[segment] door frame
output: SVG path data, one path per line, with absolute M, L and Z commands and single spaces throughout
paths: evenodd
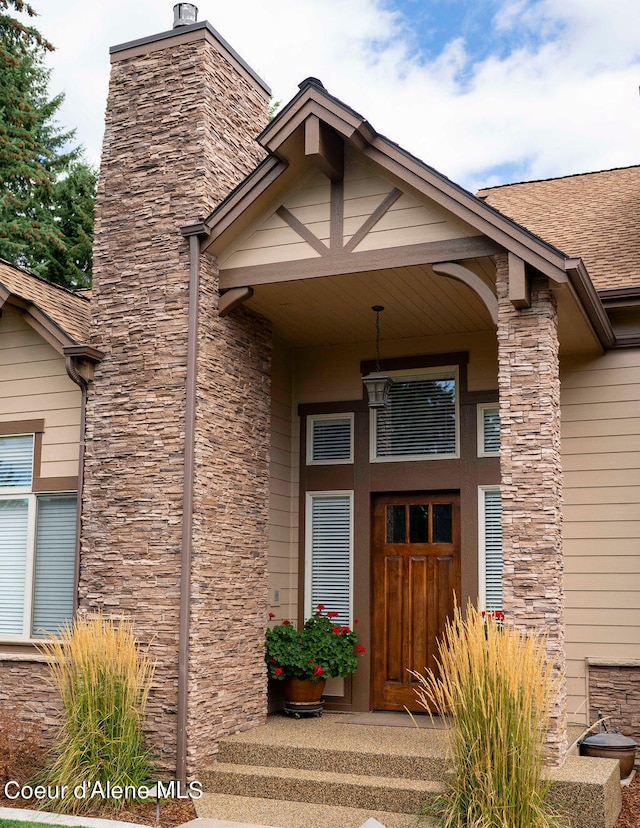
M 408 709 L 425 712 L 417 702 L 415 692 L 417 681 L 409 678 L 408 670 L 436 669 L 437 639 L 443 632 L 446 619 L 451 617 L 455 602 L 461 602 L 461 561 L 460 492 L 455 490 L 382 493 L 372 496 L 371 505 L 371 709 L 399 710 Z M 383 580 L 387 572 L 385 560 L 400 562 L 400 585 L 391 583 L 391 600 L 399 604 L 400 642 L 388 625 L 387 593 Z M 433 505 L 452 504 L 451 542 L 433 542 L 432 537 Z M 409 506 L 429 504 L 428 542 L 410 541 Z M 405 507 L 404 542 L 387 542 L 386 509 L 394 504 Z M 414 608 L 415 589 L 424 596 L 424 603 Z M 400 675 L 399 679 L 384 679 L 389 671 Z M 413 584 L 406 579 L 414 569 L 416 579 Z M 438 593 L 434 596 L 429 594 L 434 585 Z M 385 557 L 385 548 L 391 550 L 391 554 Z M 389 658 L 396 662 L 392 667 Z M 426 663 L 421 667 L 418 661 Z

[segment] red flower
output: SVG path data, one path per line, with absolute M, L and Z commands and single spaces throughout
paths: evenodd
M 284 669 L 280 667 L 276 667 L 274 671 L 274 672 L 276 676 L 280 676 L 282 674 L 283 670 Z
M 278 663 L 277 662 L 276 660 L 272 655 L 269 660 L 269 663 L 274 664 Z
M 327 617 L 331 619 L 333 618 L 337 618 L 339 615 L 339 613 L 337 612 L 328 612 L 327 615 Z
M 349 633 L 350 632 L 350 628 L 347 626 L 342 626 L 341 631 L 347 633 Z
M 336 634 L 340 634 L 342 632 L 341 627 L 337 626 L 333 626 L 335 627 L 332 627 L 332 633 Z
M 314 662 L 314 658 L 310 658 L 309 661 L 312 665 Z
M 286 619 L 282 622 L 284 626 L 285 625 L 290 625 L 291 623 L 291 621 L 287 619 Z
M 365 647 L 362 645 L 357 645 L 355 648 L 356 653 L 364 653 L 365 651 Z
M 317 607 L 317 609 L 321 612 L 325 609 L 325 605 L 322 604 L 318 604 Z
M 270 612 L 269 615 L 269 619 L 271 619 L 275 618 L 275 615 L 274 614 Z
M 314 672 L 313 673 L 314 677 L 319 677 L 323 676 L 324 672 L 324 668 L 323 667 L 318 665 L 314 668 Z

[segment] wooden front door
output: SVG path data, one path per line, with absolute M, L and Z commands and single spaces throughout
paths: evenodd
M 416 702 L 414 689 L 417 683 L 409 671 L 424 672 L 425 668 L 434 669 L 437 652 L 437 638 L 442 635 L 447 617 L 452 615 L 455 595 L 460 602 L 460 540 L 459 495 L 450 493 L 376 495 L 373 505 L 373 613 L 372 626 L 373 656 L 372 660 L 373 678 L 372 703 L 374 709 L 399 710 L 423 710 Z

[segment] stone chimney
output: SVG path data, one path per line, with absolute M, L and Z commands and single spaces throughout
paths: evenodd
M 245 310 L 223 319 L 217 313 L 217 269 L 214 259 L 199 256 L 197 236 L 186 238 L 180 228 L 206 216 L 265 156 L 254 138 L 266 124 L 270 90 L 207 22 L 200 22 L 111 48 L 112 66 L 98 197 L 94 248 L 93 343 L 105 352 L 88 399 L 79 596 L 79 613 L 102 609 L 108 616 L 133 618 L 139 640 L 149 647 L 157 665 L 146 728 L 165 769 L 183 778 L 193 774 L 211 758 L 220 735 L 259 723 L 266 713 L 266 683 L 261 668 L 267 600 L 266 574 L 270 331 L 267 322 Z

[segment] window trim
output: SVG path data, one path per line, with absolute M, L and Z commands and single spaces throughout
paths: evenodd
M 354 463 L 354 424 L 355 420 L 353 411 L 349 412 L 341 412 L 307 415 L 306 420 L 306 465 L 312 466 L 335 465 L 348 465 Z M 348 458 L 319 460 L 313 459 L 313 424 L 317 421 L 329 421 L 331 420 L 349 420 L 350 426 L 350 449 Z
M 347 497 L 349 501 L 349 612 L 348 625 L 353 628 L 354 578 L 354 490 L 327 490 L 325 491 L 307 491 L 305 497 L 305 537 L 304 560 L 304 602 L 303 607 L 305 620 L 312 616 L 314 609 L 311 605 L 312 583 L 312 534 L 313 530 L 312 521 L 313 500 L 322 498 L 339 497 Z
M 0 434 L 0 443 L 5 439 L 24 437 L 32 437 L 31 466 L 31 485 L 18 487 L 16 486 L 0 486 L 0 498 L 3 499 L 11 495 L 16 494 L 30 495 L 33 491 L 33 485 L 36 478 L 35 471 L 36 445 L 36 436 L 35 432 L 26 431 L 8 434 Z
M 377 409 L 370 409 L 369 424 L 369 463 L 375 463 L 428 461 L 447 460 L 457 460 L 461 457 L 460 434 L 460 374 L 459 365 L 444 365 L 436 367 L 420 369 L 409 369 L 386 372 L 394 380 L 422 380 L 426 378 L 439 379 L 453 379 L 455 386 L 455 453 L 441 454 L 388 455 L 381 457 L 377 457 Z
M 487 410 L 497 410 L 499 415 L 499 404 L 496 402 L 491 402 L 487 403 L 478 403 L 476 408 L 477 426 L 477 457 L 500 457 L 500 450 L 496 451 L 485 451 L 484 446 L 485 431 L 484 428 L 484 412 Z
M 486 523 L 485 516 L 486 494 L 489 492 L 501 492 L 501 488 L 500 484 L 489 484 L 478 486 L 478 593 L 479 605 L 481 610 L 486 610 Z

